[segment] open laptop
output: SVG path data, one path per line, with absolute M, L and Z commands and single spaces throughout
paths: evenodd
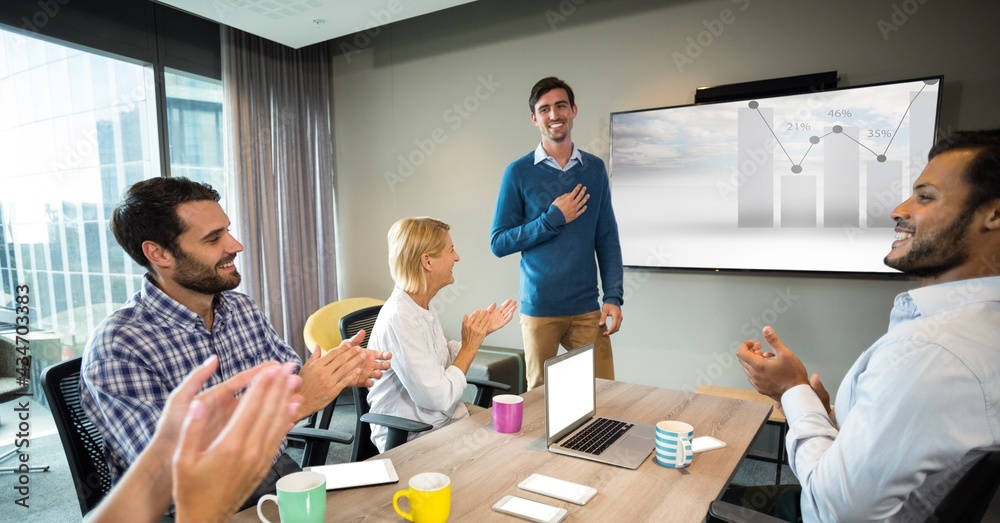
M 655 444 L 655 426 L 596 416 L 596 394 L 594 344 L 589 344 L 544 362 L 544 386 L 546 442 L 549 451 L 553 452 L 632 469 L 637 469 L 653 451 Z

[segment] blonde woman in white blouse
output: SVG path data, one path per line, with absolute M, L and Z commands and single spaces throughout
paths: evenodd
M 436 219 L 420 217 L 398 220 L 388 232 L 389 266 L 396 287 L 381 309 L 368 344 L 370 349 L 392 353 L 392 366 L 371 389 L 368 396 L 370 412 L 398 416 L 431 424 L 435 430 L 454 420 L 469 416 L 468 407 L 460 400 L 467 386 L 466 373 L 486 336 L 504 326 L 511 320 L 516 309 L 516 302 L 510 299 L 497 306 L 496 302 L 483 310 L 477 310 L 463 317 L 460 341 L 448 341 L 436 312 L 429 303 L 441 289 L 455 282 L 452 268 L 460 259 L 449 232 L 450 226 Z M 384 451 L 387 430 L 384 426 L 372 425 L 372 440 L 380 451 Z

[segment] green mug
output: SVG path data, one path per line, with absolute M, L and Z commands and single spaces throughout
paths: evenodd
M 263 514 L 261 508 L 264 502 L 270 500 L 275 502 L 278 506 L 281 523 L 324 523 L 326 513 L 326 476 L 320 473 L 311 471 L 304 471 L 290 474 L 279 479 L 276 483 L 277 495 L 268 494 L 261 497 L 257 504 L 257 513 L 262 522 L 271 523 Z

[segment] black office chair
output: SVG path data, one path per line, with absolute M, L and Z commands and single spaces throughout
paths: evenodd
M 332 348 L 340 344 L 339 320 L 345 314 L 361 308 L 384 303 L 382 300 L 365 297 L 339 299 L 322 307 L 309 316 L 303 328 L 303 336 L 306 346 L 310 349 L 316 346 Z M 329 430 L 333 418 L 333 414 L 339 400 L 335 396 L 328 405 L 299 423 L 291 435 L 293 440 L 303 440 L 295 435 L 305 429 Z M 302 442 L 303 448 L 303 456 L 301 463 L 302 467 L 323 465 L 331 445 L 327 441 L 306 439 Z M 354 435 L 331 431 L 334 436 L 340 437 L 339 443 L 351 444 Z M 351 439 L 344 441 L 345 436 Z
M 316 424 L 315 413 L 311 418 L 313 424 L 296 425 L 288 433 L 288 438 L 301 440 L 303 444 L 303 454 L 300 464 L 302 468 L 325 465 L 329 451 L 330 443 L 335 443 L 349 445 L 354 442 L 355 435 L 328 429 L 336 399 L 327 408 L 331 411 L 330 415 L 323 416 L 324 420 Z
M 368 387 L 354 387 L 355 410 L 358 415 L 351 458 L 351 462 L 362 461 L 377 455 L 379 451 L 371 439 L 372 431 L 371 424 L 386 426 L 388 430 L 386 442 L 386 451 L 407 442 L 410 433 L 424 432 L 433 429 L 432 425 L 391 415 L 369 413 L 368 394 Z
M 87 417 L 83 410 L 80 398 L 80 380 L 81 358 L 77 358 L 55 364 L 44 369 L 41 375 L 41 384 L 50 407 L 58 433 L 66 454 L 70 471 L 75 484 L 82 515 L 86 516 L 103 498 L 111 489 L 111 477 L 104 455 L 103 438 L 95 425 Z
M 987 454 L 970 468 L 938 505 L 928 523 L 976 523 L 981 522 L 1000 485 L 1000 450 Z M 780 523 L 782 520 L 722 501 L 715 501 L 710 504 L 709 515 L 716 519 L 710 521 L 723 521 L 729 523 Z
M 406 442 L 410 432 L 423 432 L 433 429 L 431 425 L 416 421 L 389 415 L 369 413 L 368 389 L 364 387 L 354 387 L 355 410 L 358 416 L 354 438 L 354 446 L 352 450 L 352 461 L 365 460 L 378 454 L 377 447 L 371 442 L 371 424 L 386 426 L 388 430 L 385 450 L 389 450 Z M 340 329 L 343 339 L 349 339 L 364 328 L 365 334 L 360 346 L 367 348 L 373 326 L 381 309 L 381 305 L 358 310 L 342 317 L 340 321 Z M 466 381 L 477 387 L 474 403 L 479 407 L 490 408 L 494 391 L 510 391 L 510 385 L 486 380 L 470 379 Z
M 977 522 L 981 521 L 1000 485 L 1000 450 L 989 453 L 972 466 L 940 503 L 928 523 L 935 522 Z

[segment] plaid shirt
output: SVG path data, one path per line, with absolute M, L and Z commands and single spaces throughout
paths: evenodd
M 99 429 L 104 439 L 105 455 L 114 483 L 120 478 L 150 441 L 170 392 L 194 369 L 215 353 L 219 359 L 219 368 L 206 384 L 206 388 L 216 385 L 246 369 L 267 361 L 302 361 L 293 349 L 280 338 L 251 298 L 238 292 L 228 291 L 218 294 L 214 299 L 215 315 L 213 329 L 209 332 L 200 316 L 166 295 L 146 278 L 142 288 L 126 304 L 103 321 L 89 339 L 82 361 L 81 400 L 86 413 Z

